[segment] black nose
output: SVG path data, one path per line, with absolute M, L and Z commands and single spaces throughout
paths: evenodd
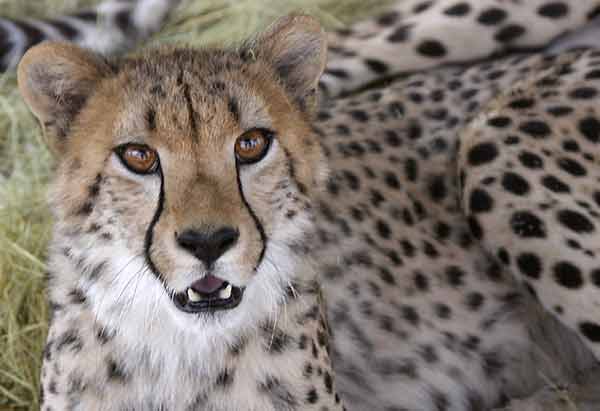
M 212 264 L 236 243 L 239 236 L 239 232 L 231 227 L 223 227 L 215 231 L 199 231 L 191 229 L 185 231 L 178 235 L 176 240 L 179 245 L 190 252 L 199 259 L 204 262 L 207 268 L 212 266 Z

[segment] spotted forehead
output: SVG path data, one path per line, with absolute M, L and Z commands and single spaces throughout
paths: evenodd
M 204 53 L 187 53 L 175 52 L 162 58 L 155 57 L 126 64 L 119 78 L 126 98 L 121 99 L 126 106 L 120 111 L 124 114 L 117 125 L 117 135 L 127 140 L 132 134 L 162 134 L 162 139 L 165 144 L 181 146 L 184 142 L 210 142 L 232 133 L 236 133 L 253 128 L 272 128 L 273 121 L 268 103 L 269 99 L 260 85 L 266 80 L 264 74 L 255 68 L 256 62 L 245 62 L 238 55 L 218 53 L 211 55 Z

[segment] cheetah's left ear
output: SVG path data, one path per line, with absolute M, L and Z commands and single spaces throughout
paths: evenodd
M 268 28 L 257 40 L 257 51 L 260 58 L 266 58 L 273 66 L 283 81 L 288 91 L 303 110 L 311 112 L 316 108 L 316 91 L 319 79 L 325 67 L 327 50 L 327 35 L 316 18 L 306 15 L 295 15 L 287 16 L 279 19 Z

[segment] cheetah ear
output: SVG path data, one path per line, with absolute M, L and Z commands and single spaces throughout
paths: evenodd
M 67 43 L 46 42 L 34 47 L 27 51 L 18 66 L 18 83 L 21 94 L 30 109 L 40 122 L 51 147 L 56 150 L 60 150 L 66 139 L 71 124 L 102 77 L 106 76 L 110 71 L 108 64 L 98 55 Z
M 260 57 L 266 58 L 271 64 L 284 82 L 288 91 L 303 110 L 310 112 L 316 108 L 316 91 L 319 79 L 324 69 L 326 63 L 327 47 L 327 35 L 316 18 L 306 15 L 291 15 L 281 18 L 274 22 L 257 40 L 257 51 Z

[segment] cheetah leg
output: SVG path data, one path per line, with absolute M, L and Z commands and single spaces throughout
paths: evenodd
M 467 216 L 474 236 L 507 267 L 560 322 L 575 331 L 596 357 L 600 358 L 600 182 L 600 109 L 598 105 L 600 94 L 600 71 L 595 67 L 599 60 L 596 52 L 570 52 L 559 58 L 546 70 L 517 85 L 489 105 L 484 113 L 474 120 L 461 136 L 461 145 L 458 159 L 462 185 L 462 207 Z
M 321 82 L 321 89 L 330 97 L 351 92 L 365 86 L 369 83 L 393 74 L 412 72 L 450 63 L 462 63 L 480 59 L 511 50 L 526 49 L 541 49 L 562 34 L 580 28 L 600 11 L 600 0 L 561 1 L 533 0 L 520 1 L 508 0 L 496 0 L 462 1 L 450 0 L 426 1 L 405 0 L 398 1 L 395 7 L 386 14 L 358 24 L 349 30 L 333 33 L 331 39 L 332 48 L 329 63 Z

